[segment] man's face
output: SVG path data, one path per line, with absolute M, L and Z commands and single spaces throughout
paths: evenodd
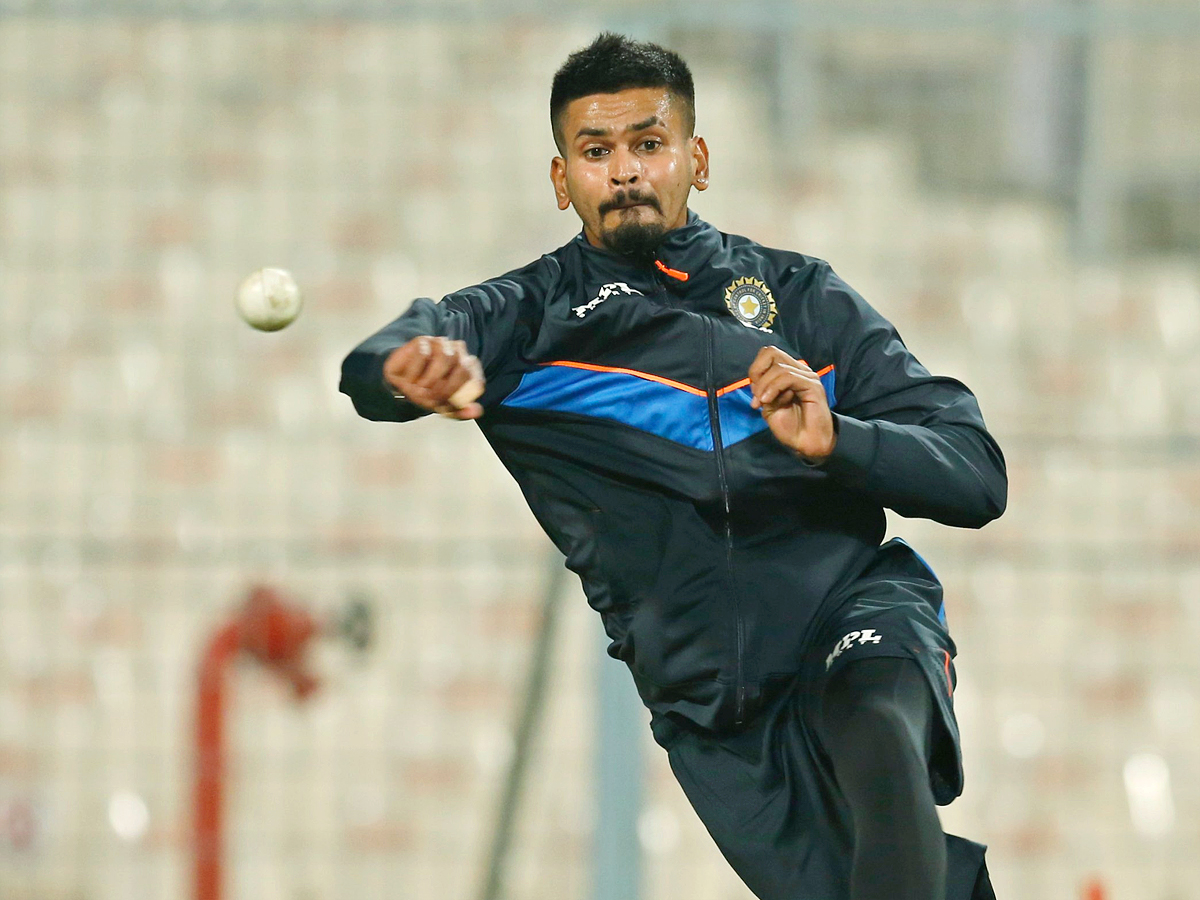
M 565 155 L 552 159 L 551 176 L 560 210 L 574 205 L 589 243 L 624 255 L 635 256 L 651 253 L 665 233 L 686 223 L 688 197 L 692 186 L 704 191 L 708 183 L 708 152 L 702 137 L 688 137 L 684 105 L 664 88 L 633 88 L 610 94 L 595 94 L 570 102 L 562 115 L 561 134 Z

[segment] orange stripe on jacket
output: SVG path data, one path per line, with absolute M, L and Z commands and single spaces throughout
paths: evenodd
M 611 372 L 629 375 L 655 382 L 699 396 L 708 396 L 706 391 L 657 375 L 627 368 L 607 366 L 571 361 L 562 360 L 544 363 L 542 365 L 561 366 L 600 372 Z
M 698 396 L 708 396 L 706 391 L 662 376 L 622 367 L 618 367 L 564 360 L 543 363 L 542 365 L 562 366 L 592 371 L 626 374 L 663 384 Z M 721 396 L 749 385 L 750 379 L 746 378 L 715 391 L 717 397 Z
M 825 367 L 816 373 L 820 377 L 834 370 L 835 367 L 834 364 L 830 364 Z M 803 358 L 798 361 L 805 365 L 809 365 Z
M 591 371 L 626 374 L 663 384 L 698 396 L 708 396 L 706 391 L 665 377 L 627 368 L 609 366 L 564 360 L 541 363 L 544 365 L 568 367 Z M 715 396 L 720 397 L 749 385 L 751 380 L 747 377 L 717 390 Z M 834 366 L 830 364 L 817 373 L 819 377 L 833 370 Z
M 719 397 L 731 392 L 747 386 L 751 383 L 749 378 L 746 378 L 717 390 L 716 395 Z

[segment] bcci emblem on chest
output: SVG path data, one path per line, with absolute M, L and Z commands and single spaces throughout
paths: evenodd
M 776 315 L 776 307 L 774 298 L 766 284 L 762 281 L 752 277 L 743 277 L 735 280 L 725 291 L 725 303 L 733 315 L 744 325 L 764 331 L 769 331 Z

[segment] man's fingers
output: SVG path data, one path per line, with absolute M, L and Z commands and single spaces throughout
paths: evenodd
M 413 368 L 414 358 L 417 357 L 416 346 L 410 343 L 394 350 L 385 361 L 383 369 L 384 380 L 393 392 L 402 394 L 406 397 L 410 395 L 413 384 L 412 380 L 406 374 Z
M 789 389 L 778 394 L 772 402 L 763 403 L 756 400 L 752 402 L 752 408 L 759 410 L 766 419 L 777 412 L 798 405 L 800 399 L 799 395 Z
M 484 392 L 485 382 L 482 367 L 477 358 L 471 355 L 463 341 L 431 336 L 420 336 L 411 340 L 390 354 L 384 365 L 384 377 L 390 387 L 418 406 L 458 419 L 477 418 L 484 413 L 482 406 L 475 402 Z
M 768 419 L 774 414 L 793 405 L 798 398 L 796 394 L 790 390 L 784 390 L 771 402 L 761 406 L 763 417 Z
M 469 353 L 464 343 L 460 341 L 454 341 L 438 338 L 433 342 L 429 364 L 417 381 L 435 391 L 441 391 L 445 385 L 456 378 L 459 369 L 470 366 L 475 359 Z
M 384 363 L 383 373 L 386 380 L 391 381 L 401 376 L 403 371 L 412 352 L 412 348 L 408 343 L 391 352 Z
M 436 392 L 447 397 L 447 402 L 456 408 L 460 408 L 472 400 L 476 399 L 477 395 L 462 401 L 460 391 L 473 378 L 470 369 L 464 365 L 459 364 L 449 371 L 446 375 L 436 386 Z
M 444 417 L 459 420 L 469 420 L 476 419 L 482 416 L 484 411 L 482 405 L 478 403 L 473 402 L 467 404 L 461 408 L 456 408 L 448 406 L 444 406 L 435 411 Z
M 438 370 L 432 368 L 427 374 L 427 383 L 430 389 L 439 399 L 444 398 L 450 406 L 456 409 L 461 408 L 476 400 L 484 392 L 484 380 L 481 366 L 477 358 L 471 355 L 463 343 L 459 341 L 447 346 L 446 356 L 453 360 L 451 366 L 437 379 L 432 378 Z
M 822 459 L 828 456 L 837 441 L 831 414 L 828 408 L 828 397 L 819 376 L 804 360 L 793 358 L 778 348 L 768 347 L 760 349 L 748 372 L 752 392 L 751 407 L 759 411 L 777 439 L 805 459 Z
M 778 364 L 770 369 L 756 383 L 752 383 L 752 392 L 762 405 L 774 402 L 782 390 L 790 390 L 801 392 L 812 390 L 821 383 L 807 367 L 803 370 L 789 364 Z
M 425 337 L 419 337 L 411 340 L 391 354 L 385 364 L 385 377 L 399 388 L 399 382 L 405 382 L 409 387 L 419 379 L 427 366 L 432 352 L 432 345 L 430 339 Z
M 436 410 L 439 406 L 444 404 L 444 398 L 440 397 L 426 387 L 419 385 L 406 385 L 402 383 L 399 390 L 409 402 L 430 410 Z
M 482 384 L 486 383 L 482 365 L 477 357 L 469 355 L 466 359 L 466 364 L 471 372 L 472 376 Z
M 476 374 L 476 368 L 464 364 L 456 367 L 446 377 L 430 390 L 440 402 L 444 399 L 445 404 L 454 409 L 461 409 L 476 400 L 484 393 L 485 385 L 482 377 Z
M 464 366 L 454 361 L 446 371 L 435 370 L 432 365 L 426 372 L 420 383 L 439 398 L 448 398 L 469 376 L 469 372 Z
M 774 364 L 783 364 L 801 368 L 808 369 L 807 363 L 803 360 L 791 357 L 787 352 L 776 346 L 764 346 L 757 353 L 748 370 L 748 376 L 753 380 L 763 376 Z
M 760 349 L 752 362 L 747 374 L 752 381 L 762 376 L 774 363 L 782 359 L 791 359 L 778 348 L 771 346 L 767 346 Z
M 449 399 L 450 405 L 456 408 L 464 408 L 480 397 L 486 388 L 482 380 L 469 375 L 466 381 L 453 392 Z
M 457 365 L 459 357 L 459 351 L 453 342 L 438 338 L 431 341 L 431 348 L 428 365 L 417 381 L 433 389 L 438 382 L 444 379 Z

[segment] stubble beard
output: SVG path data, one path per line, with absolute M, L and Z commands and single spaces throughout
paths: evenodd
M 633 259 L 642 259 L 652 256 L 662 242 L 666 234 L 666 227 L 658 222 L 649 223 L 633 222 L 624 222 L 613 229 L 602 234 L 601 239 L 607 249 L 619 255 Z
M 621 220 L 615 228 L 600 232 L 600 240 L 605 247 L 612 252 L 628 258 L 641 260 L 653 256 L 668 230 L 661 220 L 662 212 L 660 201 L 653 195 L 637 190 L 617 191 L 610 201 L 601 205 L 599 210 L 602 220 L 612 210 L 628 202 L 643 203 L 659 215 L 659 221 L 642 222 L 642 214 L 631 214 L 617 213 Z

